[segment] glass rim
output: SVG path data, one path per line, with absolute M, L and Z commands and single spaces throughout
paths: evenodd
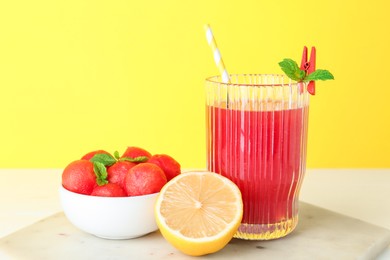
M 240 74 L 229 74 L 229 77 L 236 76 L 245 76 L 243 77 L 252 76 L 250 77 L 257 76 L 276 77 L 288 80 L 285 83 L 238 83 L 226 82 L 222 82 L 222 76 L 220 75 L 216 75 L 208 77 L 204 80 L 207 82 L 223 85 L 228 86 L 238 86 L 259 87 L 284 87 L 292 85 L 298 85 L 299 82 L 295 81 L 292 80 L 285 75 L 283 74 L 272 74 L 250 73 L 242 73 Z

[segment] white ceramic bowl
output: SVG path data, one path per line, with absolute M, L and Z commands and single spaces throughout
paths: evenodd
M 113 239 L 127 239 L 139 237 L 157 230 L 154 214 L 154 206 L 158 193 L 140 196 L 126 197 L 103 197 L 83 195 L 69 191 L 61 186 L 59 190 L 62 207 L 66 216 L 73 225 L 86 232 L 102 238 Z

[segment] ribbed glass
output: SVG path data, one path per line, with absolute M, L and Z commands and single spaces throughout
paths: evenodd
M 244 215 L 238 231 L 235 235 L 236 238 L 255 240 L 264 240 L 280 238 L 288 234 L 296 227 L 298 220 L 298 207 L 299 193 L 306 167 L 306 152 L 309 100 L 309 96 L 304 83 L 292 82 L 282 75 L 241 74 L 243 75 L 230 75 L 232 83 L 222 83 L 222 78 L 217 76 L 206 79 L 206 116 L 207 138 L 207 158 L 208 170 L 221 174 L 236 183 L 241 190 L 244 204 Z

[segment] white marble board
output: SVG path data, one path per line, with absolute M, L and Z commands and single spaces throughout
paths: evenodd
M 390 244 L 390 231 L 386 229 L 305 203 L 300 202 L 300 218 L 298 226 L 293 233 L 284 238 L 271 241 L 249 241 L 234 239 L 223 249 L 217 253 L 197 258 L 199 259 L 317 259 L 373 259 Z M 0 259 L 148 259 L 195 259 L 179 252 L 168 243 L 164 239 L 158 231 L 137 239 L 125 240 L 106 240 L 83 232 L 74 227 L 61 212 L 14 233 L 0 240 Z

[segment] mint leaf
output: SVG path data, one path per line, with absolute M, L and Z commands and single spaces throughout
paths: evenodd
M 149 158 L 146 156 L 140 156 L 132 158 L 130 157 L 123 157 L 118 160 L 120 161 L 127 161 L 131 162 L 138 163 L 146 162 Z
M 103 163 L 95 161 L 94 163 L 93 161 L 94 172 L 96 176 L 96 181 L 99 186 L 100 186 L 104 185 L 108 183 L 107 177 L 108 175 L 107 170 Z
M 114 164 L 117 160 L 112 156 L 108 154 L 96 154 L 89 160 L 94 163 L 97 162 L 101 163 L 105 166 L 110 166 Z
M 279 62 L 279 65 L 285 74 L 291 79 L 299 82 L 303 80 L 305 77 L 306 73 L 305 71 L 300 69 L 298 65 L 294 60 L 290 59 L 284 59 L 283 61 Z
M 115 158 L 115 159 L 119 160 L 120 156 L 118 151 L 115 151 L 113 154 Z
M 327 80 L 334 79 L 334 76 L 327 70 L 318 69 L 306 76 L 304 79 L 305 82 L 309 81 L 318 80 Z

